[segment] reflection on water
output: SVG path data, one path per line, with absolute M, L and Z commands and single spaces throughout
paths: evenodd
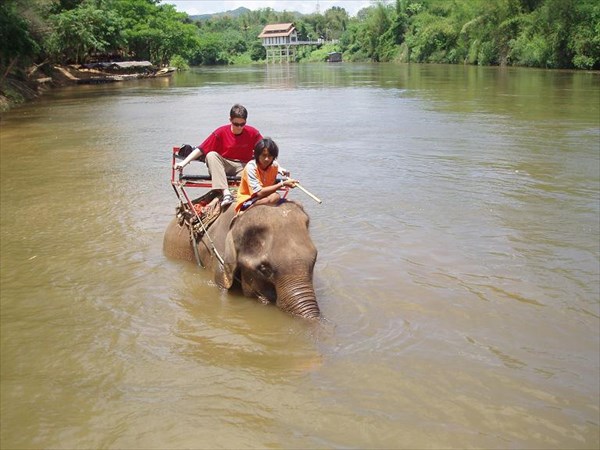
M 0 133 L 1 203 L 1 448 L 232 448 L 251 447 L 466 448 L 597 448 L 599 444 L 600 148 L 600 81 L 597 73 L 426 65 L 311 64 L 199 69 L 162 79 L 64 89 L 3 115 Z M 230 106 L 238 101 L 249 107 L 249 122 L 279 143 L 281 163 L 324 201 L 320 206 L 298 191 L 291 194 L 311 215 L 311 232 L 319 251 L 314 286 L 326 321 L 311 325 L 236 294 L 220 291 L 207 274 L 192 265 L 166 259 L 161 252 L 163 233 L 177 201 L 168 183 L 171 146 L 200 143 L 208 132 L 226 122 Z

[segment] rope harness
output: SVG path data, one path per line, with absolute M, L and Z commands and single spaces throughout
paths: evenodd
M 176 217 L 180 226 L 184 225 L 188 228 L 190 236 L 190 242 L 193 248 L 195 258 L 198 265 L 204 268 L 198 250 L 198 245 L 204 235 L 207 238 L 211 252 L 223 267 L 224 261 L 217 250 L 213 240 L 208 231 L 211 224 L 217 219 L 221 212 L 219 197 L 212 192 L 192 201 L 189 198 L 179 184 L 173 182 L 173 186 L 180 201 L 180 203 L 176 209 Z

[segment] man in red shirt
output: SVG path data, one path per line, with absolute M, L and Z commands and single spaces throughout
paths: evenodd
M 175 165 L 175 169 L 182 169 L 191 161 L 205 155 L 205 161 L 211 176 L 213 190 L 222 190 L 223 196 L 221 205 L 225 206 L 233 203 L 233 198 L 228 188 L 227 175 L 240 175 L 246 163 L 254 158 L 253 150 L 255 145 L 262 137 L 258 130 L 246 124 L 248 113 L 245 107 L 239 104 L 234 104 L 230 111 L 230 124 L 222 126 L 213 131 L 198 148 L 191 152 L 185 160 Z

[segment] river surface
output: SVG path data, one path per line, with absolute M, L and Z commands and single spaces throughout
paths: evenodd
M 1 445 L 2 449 L 358 448 L 443 448 L 594 449 L 600 446 L 600 77 L 599 73 L 432 65 L 369 65 L 344 63 L 198 69 L 161 79 L 59 89 L 1 116 Z M 311 234 L 319 252 L 314 281 L 324 322 L 310 323 L 215 286 L 209 275 L 193 264 L 166 259 L 162 252 L 162 235 L 178 201 L 169 183 L 171 147 L 185 143 L 198 144 L 215 128 L 227 122 L 230 105 L 239 102 L 249 108 L 249 122 L 280 145 L 280 162 L 324 203 L 319 205 L 296 188 L 289 197 L 302 202 L 311 217 Z

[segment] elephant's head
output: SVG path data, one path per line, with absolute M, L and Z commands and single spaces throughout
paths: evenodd
M 308 318 L 318 318 L 320 313 L 313 286 L 313 271 L 317 255 L 317 251 L 308 233 L 309 219 L 300 204 L 289 201 L 277 206 L 255 206 L 247 210 L 233 221 L 226 238 L 224 261 L 224 268 L 217 272 L 217 282 L 228 289 L 236 279 L 240 280 L 245 295 L 256 296 L 263 301 L 275 302 L 278 307 L 292 314 Z

